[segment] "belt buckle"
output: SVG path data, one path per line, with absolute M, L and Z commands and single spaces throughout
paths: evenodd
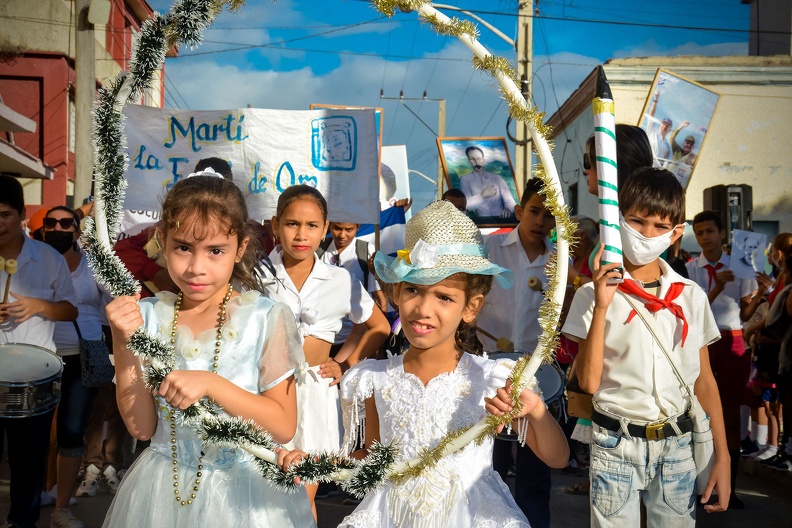
M 665 439 L 665 435 L 664 430 L 665 422 L 657 422 L 653 423 L 647 424 L 646 429 L 646 436 L 647 440 L 661 440 Z

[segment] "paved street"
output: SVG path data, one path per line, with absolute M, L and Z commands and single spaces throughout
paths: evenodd
M 742 470 L 738 484 L 738 492 L 747 507 L 741 511 L 730 511 L 722 514 L 708 515 L 699 510 L 697 527 L 706 528 L 778 528 L 790 526 L 792 515 L 792 473 L 781 474 L 765 468 L 754 468 L 754 464 L 743 459 Z M 569 476 L 560 471 L 554 471 L 551 501 L 552 515 L 552 527 L 557 528 L 583 528 L 589 526 L 588 507 L 588 497 L 565 494 L 564 488 L 585 478 Z M 106 511 L 112 499 L 111 495 L 101 494 L 94 497 L 80 498 L 73 510 L 76 515 L 85 522 L 87 528 L 97 528 L 101 526 Z M 342 496 L 317 501 L 320 519 L 319 528 L 334 528 L 343 518 L 353 510 L 354 506 L 342 504 Z M 0 467 L 0 513 L 4 520 L 8 505 L 8 468 L 5 462 Z M 42 508 L 42 516 L 38 526 L 42 528 L 48 528 L 52 506 Z

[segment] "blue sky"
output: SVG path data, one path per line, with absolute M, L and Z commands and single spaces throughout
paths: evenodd
M 447 99 L 446 136 L 505 136 L 506 110 L 492 79 L 470 67 L 470 52 L 455 38 L 438 36 L 428 27 L 419 23 L 416 14 L 399 12 L 391 19 L 383 18 L 364 0 L 249 0 L 239 13 L 223 13 L 205 34 L 205 43 L 195 50 L 181 49 L 178 57 L 166 61 L 166 106 L 200 110 L 246 107 L 305 109 L 312 103 L 383 107 L 384 111 L 384 144 L 406 144 L 411 168 L 433 177 L 437 174 L 438 104 L 431 101 L 392 101 L 379 99 L 382 90 L 386 97 L 419 97 Z M 550 115 L 595 67 L 609 58 L 686 55 L 747 55 L 749 7 L 738 0 L 659 0 L 651 2 L 612 0 L 535 1 L 534 36 L 534 103 Z M 445 2 L 472 11 L 514 39 L 517 32 L 517 0 L 458 0 Z M 481 42 L 493 53 L 515 61 L 515 51 L 505 42 L 480 25 Z M 410 177 L 416 204 L 425 204 L 435 192 L 422 178 Z M 170 0 L 147 0 L 154 9 L 162 11 L 169 9 Z

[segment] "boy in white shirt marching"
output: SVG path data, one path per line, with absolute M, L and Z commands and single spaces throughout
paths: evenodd
M 531 352 L 535 349 L 542 331 L 538 320 L 538 311 L 543 299 L 542 289 L 548 281 L 545 270 L 553 249 L 547 237 L 555 224 L 555 219 L 545 206 L 545 196 L 539 192 L 543 189 L 542 179 L 532 178 L 526 184 L 520 204 L 515 207 L 515 215 L 519 222 L 518 226 L 506 235 L 489 235 L 484 238 L 490 260 L 512 271 L 515 279 L 514 288 L 506 289 L 494 283 L 485 304 L 478 316 L 478 326 L 497 338 L 505 337 L 513 343 L 515 350 Z M 515 501 L 528 518 L 532 528 L 550 528 L 550 499 L 551 479 L 550 468 L 539 459 L 527 446 L 517 448 L 515 488 Z M 504 478 L 511 463 L 512 443 L 497 439 L 494 448 L 494 467 Z M 479 337 L 486 351 L 497 352 L 497 342 L 479 332 Z
M 600 265 L 601 247 L 596 256 L 592 282 L 578 289 L 562 331 L 580 343 L 576 372 L 582 389 L 594 395 L 593 436 L 591 459 L 591 526 L 596 527 L 640 526 L 640 503 L 646 505 L 647 527 L 695 527 L 697 473 L 692 450 L 692 421 L 687 412 L 690 404 L 686 388 L 681 386 L 672 366 L 641 317 L 637 317 L 630 303 L 641 304 L 659 330 L 657 334 L 688 388 L 693 391 L 710 417 L 715 449 L 715 464 L 700 502 L 707 504 L 714 489 L 719 501 L 704 506 L 708 513 L 727 509 L 730 495 L 729 460 L 719 395 L 710 366 L 707 346 L 721 337 L 704 293 L 696 284 L 678 275 L 658 256 L 684 232 L 684 190 L 672 173 L 662 169 L 644 168 L 632 175 L 618 195 L 623 217 L 620 226 L 624 255 L 624 281 L 621 285 L 607 283 L 609 279 L 619 277 L 618 264 Z
M 743 509 L 743 502 L 734 494 L 740 454 L 741 428 L 740 406 L 747 401 L 745 395 L 751 371 L 751 352 L 744 346 L 742 324 L 754 315 L 771 281 L 767 275 L 756 273 L 756 279 L 736 279 L 730 268 L 730 256 L 722 252 L 722 243 L 726 236 L 720 215 L 712 211 L 703 211 L 693 218 L 693 230 L 702 252 L 698 258 L 687 263 L 688 276 L 701 287 L 706 294 L 722 339 L 711 346 L 709 352 L 711 367 L 716 379 L 722 403 L 727 443 L 731 460 L 731 479 L 732 495 L 729 506 L 734 509 Z M 760 287 L 757 291 L 757 280 Z
M 374 255 L 375 250 L 373 245 L 355 237 L 359 224 L 352 223 L 331 222 L 329 243 L 320 245 L 317 253 L 322 261 L 329 265 L 342 267 L 348 271 L 353 279 L 361 283 L 383 313 L 387 313 L 388 305 L 385 296 L 376 280 L 368 268 L 369 259 Z M 331 348 L 331 357 L 335 355 L 349 338 L 354 326 L 350 320 L 345 317 L 342 322 L 342 328 L 336 335 L 334 344 Z M 358 325 L 358 331 L 353 334 L 353 339 L 358 340 L 365 329 L 364 325 Z

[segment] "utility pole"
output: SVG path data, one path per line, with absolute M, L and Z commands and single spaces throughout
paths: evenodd
M 381 100 L 394 100 L 401 101 L 410 112 L 414 114 L 406 105 L 403 101 L 433 101 L 438 102 L 438 124 L 437 137 L 444 137 L 446 133 L 446 99 L 442 98 L 428 98 L 425 90 L 422 98 L 415 98 L 405 97 L 401 91 L 399 97 L 388 97 L 384 96 L 384 90 L 381 90 L 380 97 Z M 444 184 L 444 173 L 441 161 L 438 154 L 438 174 L 437 178 L 438 200 L 442 199 Z
M 95 41 L 94 26 L 88 19 L 88 12 L 92 0 L 76 0 L 75 72 L 75 154 L 74 201 L 73 205 L 76 209 L 90 196 L 93 173 L 93 148 L 91 140 L 91 113 L 95 95 L 96 82 L 95 73 Z
M 518 0 L 518 26 L 516 47 L 517 55 L 517 71 L 520 81 L 522 94 L 529 105 L 531 104 L 532 84 L 532 27 L 534 0 Z M 528 130 L 528 126 L 524 123 L 517 122 L 516 127 L 515 166 L 516 176 L 520 191 L 523 189 L 532 171 L 531 164 L 532 144 Z

